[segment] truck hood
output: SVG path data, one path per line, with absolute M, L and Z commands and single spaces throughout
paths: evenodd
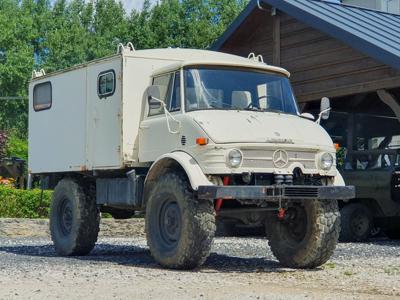
M 225 143 L 277 143 L 298 144 L 328 147 L 332 147 L 332 140 L 325 130 L 320 126 L 314 122 L 294 115 L 265 112 L 243 111 L 206 110 L 202 111 L 189 112 L 194 120 L 216 144 Z

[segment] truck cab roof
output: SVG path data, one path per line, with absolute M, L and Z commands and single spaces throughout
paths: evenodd
M 167 60 L 175 61 L 177 62 L 161 69 L 155 71 L 156 74 L 164 73 L 188 66 L 209 65 L 227 66 L 258 69 L 269 72 L 279 73 L 289 77 L 290 73 L 286 70 L 282 68 L 269 65 L 258 60 L 258 58 L 253 59 L 245 58 L 240 56 L 205 50 L 174 48 L 168 48 L 166 49 L 156 49 L 132 51 L 125 55 L 128 56 L 138 57 L 152 59 L 161 57 Z

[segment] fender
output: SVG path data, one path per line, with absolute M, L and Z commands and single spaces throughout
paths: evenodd
M 345 182 L 342 176 L 339 172 L 338 170 L 337 173 L 335 177 L 334 176 L 334 180 L 333 185 L 336 186 L 345 186 Z
M 201 169 L 198 163 L 193 157 L 186 153 L 181 151 L 176 151 L 178 152 L 169 153 L 162 156 L 155 161 L 151 167 L 146 177 L 145 185 L 149 182 L 153 181 L 161 174 L 163 174 L 163 170 L 165 170 L 177 164 L 184 170 L 190 182 L 191 186 L 193 190 L 198 190 L 199 186 L 209 185 L 213 185 L 207 178 Z

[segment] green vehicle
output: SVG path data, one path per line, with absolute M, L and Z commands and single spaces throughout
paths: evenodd
M 341 240 L 345 242 L 362 241 L 368 238 L 379 227 L 390 239 L 400 239 L 400 118 L 354 113 L 332 112 L 330 118 L 321 124 L 331 136 L 334 142 L 338 144 L 337 165 L 347 185 L 356 186 L 356 198 L 340 204 L 341 214 Z

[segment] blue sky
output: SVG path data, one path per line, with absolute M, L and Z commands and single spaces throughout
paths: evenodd
M 133 10 L 131 9 L 141 10 L 143 5 L 144 0 L 118 0 L 122 2 L 128 14 Z M 155 3 L 159 0 L 151 0 L 151 2 Z M 51 0 L 51 3 L 53 3 L 57 0 Z M 86 0 L 88 1 L 90 0 Z
M 144 0 L 121 0 L 121 1 L 124 5 L 125 8 L 128 13 L 133 9 L 141 10 Z M 152 1 L 155 2 L 154 0 Z

